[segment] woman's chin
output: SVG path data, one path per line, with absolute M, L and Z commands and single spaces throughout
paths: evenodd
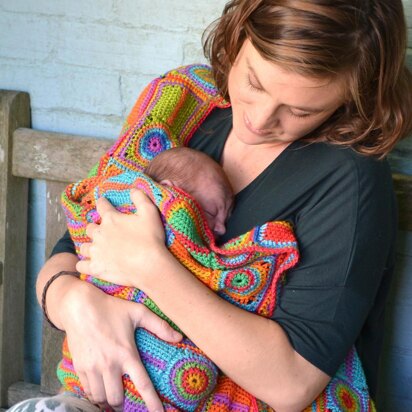
M 266 134 L 259 134 L 251 132 L 247 129 L 238 131 L 234 127 L 234 133 L 238 140 L 247 145 L 258 145 L 289 144 L 298 139 L 282 134 L 274 134 L 270 133 Z

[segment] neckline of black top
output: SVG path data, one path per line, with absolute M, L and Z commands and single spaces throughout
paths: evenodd
M 196 131 L 189 142 L 189 147 L 196 147 L 196 149 L 201 150 L 210 156 L 220 164 L 222 158 L 224 147 L 232 127 L 232 110 L 230 107 L 222 109 L 218 108 L 214 109 Z M 287 161 L 288 153 L 293 149 L 300 146 L 301 142 L 295 141 L 285 148 L 260 174 L 235 195 L 235 203 L 250 195 L 263 181 L 267 175 L 284 162 Z M 207 138 L 212 137 L 213 141 Z

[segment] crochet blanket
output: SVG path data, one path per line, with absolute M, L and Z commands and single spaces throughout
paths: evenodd
M 186 143 L 213 107 L 224 107 L 228 105 L 218 95 L 211 79 L 209 67 L 203 66 L 189 66 L 171 72 L 152 82 L 141 95 L 126 123 L 122 137 L 101 160 L 88 179 L 69 186 L 63 196 L 69 229 L 77 247 L 87 239 L 84 228 L 87 221 L 99 222 L 94 203 L 99 196 L 105 196 L 120 210 L 126 213 L 134 213 L 129 196 L 129 187 L 140 187 L 149 195 L 162 213 L 168 246 L 173 254 L 203 282 L 232 303 L 263 316 L 272 316 L 285 270 L 295 264 L 298 255 L 291 227 L 286 222 L 272 222 L 256 228 L 218 248 L 195 201 L 187 194 L 176 189 L 166 189 L 156 184 L 140 172 L 159 151 Z M 143 329 L 137 329 L 136 343 L 149 374 L 165 405 L 166 410 L 203 411 L 264 411 L 272 410 L 224 376 L 208 358 L 186 338 L 177 345 L 165 343 Z M 368 395 L 365 377 L 355 350 L 351 350 L 341 368 L 325 390 L 307 410 L 326 411 L 374 410 Z M 144 304 L 163 317 L 155 303 L 141 291 L 112 284 L 83 275 L 83 279 L 93 283 L 108 293 Z M 59 366 L 58 373 L 64 387 L 80 396 L 84 395 L 74 371 L 66 341 L 64 345 L 64 357 Z M 146 410 L 140 397 L 128 377 L 124 375 L 125 399 L 125 410 Z
M 168 248 L 180 262 L 206 285 L 230 302 L 246 310 L 270 317 L 275 307 L 279 280 L 286 269 L 294 265 L 298 258 L 297 244 L 290 226 L 287 222 L 271 222 L 261 226 L 218 247 L 200 209 L 195 200 L 181 190 L 162 187 L 140 172 L 128 172 L 106 179 L 94 178 L 69 186 L 64 197 L 64 202 L 68 225 L 78 253 L 84 239 L 86 222 L 100 222 L 95 207 L 95 200 L 102 196 L 107 197 L 122 212 L 131 214 L 135 211 L 129 195 L 131 186 L 145 191 L 159 208 L 164 222 Z M 187 338 L 177 345 L 166 343 L 143 329 L 138 329 L 136 339 L 142 360 L 167 408 L 173 407 L 186 411 L 195 411 L 215 388 L 219 375 L 217 367 Z M 103 282 L 90 276 L 82 277 L 101 288 L 107 293 L 147 305 L 156 313 L 165 318 L 155 304 L 140 290 Z M 59 376 L 66 390 L 76 391 L 80 396 L 85 396 L 75 378 L 73 367 L 67 352 L 59 372 Z M 135 410 L 142 401 L 131 383 L 125 380 L 126 396 L 125 410 Z M 251 401 L 246 398 L 246 405 L 250 406 Z

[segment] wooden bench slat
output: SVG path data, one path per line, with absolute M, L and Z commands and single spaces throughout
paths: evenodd
M 106 139 L 40 131 L 24 128 L 20 128 L 14 132 L 13 139 L 13 166 L 12 171 L 14 176 L 38 179 L 44 179 L 70 183 L 75 182 L 85 177 L 89 171 L 98 161 L 104 152 L 108 150 L 114 141 Z
M 58 363 L 62 357 L 62 343 L 64 335 L 63 333 L 51 327 L 47 322 L 43 322 L 42 347 L 41 391 L 57 393 L 60 388 L 60 383 L 57 378 L 56 369 Z M 62 210 L 60 200 L 60 196 L 66 185 L 66 183 L 46 181 L 46 195 L 47 199 L 46 208 L 46 235 L 45 256 L 46 260 L 50 255 L 52 249 L 58 240 L 67 228 L 66 219 Z
M 12 134 L 17 127 L 30 127 L 30 102 L 28 93 L 8 91 L 0 91 L 0 273 L 2 280 L 0 287 L 0 406 L 5 406 L 7 401 L 7 390 L 10 384 L 23 378 L 24 307 L 25 301 L 26 247 L 27 231 L 28 180 L 12 176 L 11 167 Z

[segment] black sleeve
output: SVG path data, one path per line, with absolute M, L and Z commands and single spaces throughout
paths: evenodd
M 301 259 L 297 267 L 289 272 L 277 307 L 273 317 L 285 330 L 294 349 L 306 359 L 330 376 L 334 375 L 351 347 L 359 337 L 364 324 L 375 306 L 379 287 L 390 262 L 396 235 L 396 212 L 390 171 L 385 162 L 373 161 L 365 157 L 353 158 L 349 157 L 323 178 L 317 190 L 310 190 L 312 195 L 296 215 L 295 230 L 300 247 Z
M 73 242 L 68 231 L 68 229 L 64 234 L 59 240 L 53 248 L 53 249 L 50 256 L 51 257 L 56 254 L 61 253 L 71 253 L 75 255 L 76 255 L 75 247 Z

